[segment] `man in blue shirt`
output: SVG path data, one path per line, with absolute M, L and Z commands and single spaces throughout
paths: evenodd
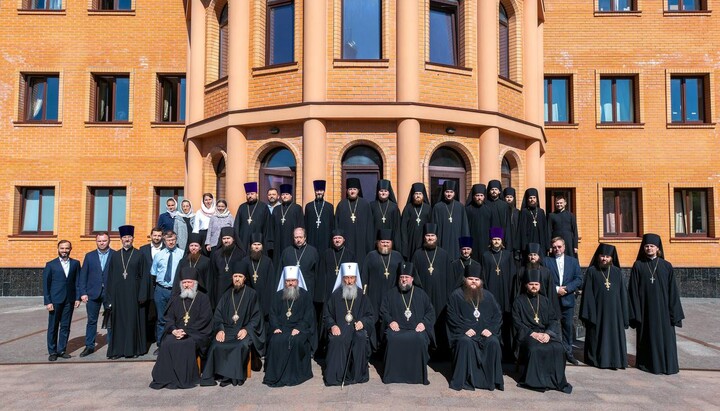
M 96 235 L 96 241 L 97 249 L 87 253 L 84 258 L 78 281 L 77 293 L 80 297 L 81 301 L 86 304 L 87 316 L 87 321 L 85 339 L 85 349 L 81 352 L 80 357 L 84 357 L 93 353 L 95 348 L 95 342 L 97 331 L 97 324 L 101 306 L 106 306 L 105 301 L 105 292 L 108 282 L 108 273 L 110 260 L 114 251 L 109 247 L 110 239 L 107 232 L 101 232 Z M 108 327 L 107 341 L 111 338 L 111 331 Z
M 178 265 L 183 258 L 184 252 L 176 246 L 177 240 L 177 235 L 172 231 L 166 231 L 163 235 L 166 248 L 157 253 L 154 257 L 150 273 L 156 285 L 154 295 L 154 300 L 157 314 L 156 333 L 156 338 L 158 349 L 155 350 L 154 355 L 158 355 L 163 333 L 165 325 L 164 313 L 171 296 L 173 283 Z

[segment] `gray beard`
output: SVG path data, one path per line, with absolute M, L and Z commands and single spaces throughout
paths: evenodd
M 406 292 L 410 290 L 412 286 L 412 284 L 408 284 L 404 285 L 403 284 L 399 284 L 398 287 L 401 292 Z
M 245 284 L 239 285 L 235 285 L 234 283 L 233 287 L 235 291 L 239 291 L 243 289 L 245 286 Z
M 379 247 L 378 250 L 379 253 L 383 255 L 388 255 L 390 252 L 391 248 L 389 247 Z
M 184 298 L 188 298 L 192 300 L 196 297 L 197 293 L 197 288 L 198 286 L 196 282 L 193 287 L 190 289 L 183 289 L 180 294 L 180 297 L 184 299 Z
M 343 299 L 350 300 L 354 300 L 357 296 L 358 287 L 355 285 L 343 285 L 342 292 Z
M 295 300 L 297 299 L 299 295 L 299 291 L 298 287 L 287 287 L 283 289 L 283 299 L 286 300 Z

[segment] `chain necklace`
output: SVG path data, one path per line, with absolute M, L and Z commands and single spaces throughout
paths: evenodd
M 355 212 L 357 209 L 359 200 L 358 202 L 357 198 L 355 201 L 355 209 L 353 210 L 350 205 L 351 200 L 348 200 L 348 207 L 351 213 L 350 219 L 351 218 L 353 224 L 355 223 L 357 216 L 356 218 Z
M 325 203 L 324 199 L 319 213 L 316 207 L 316 203 L 317 202 L 313 201 L 313 206 L 316 216 L 316 228 L 319 228 L 322 222 L 320 217 L 323 211 Z
M 404 296 L 401 292 L 401 297 L 404 305 L 406 308 L 404 312 L 405 317 L 408 322 L 412 315 L 412 311 L 410 309 L 414 293 L 414 286 L 412 286 L 410 296 L 408 303 L 405 302 Z
M 305 251 L 306 251 L 307 247 L 306 245 L 302 245 L 303 249 L 299 257 L 298 257 L 297 253 L 297 249 L 294 250 L 294 252 L 296 259 L 297 263 L 297 267 L 300 267 L 301 260 L 303 256 Z
M 533 226 L 536 227 L 537 227 L 537 217 L 539 212 L 536 208 L 535 214 L 534 215 L 531 209 L 528 209 L 529 212 L 533 220 Z
M 391 256 L 392 255 L 388 254 L 388 259 L 387 264 L 385 264 L 385 260 L 383 254 L 380 254 L 382 265 L 383 263 L 384 269 L 384 273 L 386 280 L 389 279 L 389 274 L 390 276 L 389 269 L 391 257 Z
M 193 266 L 192 261 L 190 258 L 191 255 L 188 255 L 188 264 L 191 268 L 195 268 L 199 262 L 200 258 L 198 258 Z
M 249 218 L 247 219 L 247 223 L 250 224 L 252 224 L 252 216 L 253 216 L 258 204 L 258 201 L 256 201 L 251 213 L 249 204 L 246 204 L 247 210 L 248 210 Z
M 604 284 L 607 290 L 610 290 L 611 283 L 609 282 L 611 266 L 609 266 L 607 272 L 607 276 L 602 270 L 602 268 L 600 271 L 603 276 L 605 279 L 605 280 Z
M 123 269 L 123 278 L 126 279 L 128 275 L 127 270 L 131 261 L 132 257 L 133 254 L 135 249 L 133 248 L 131 251 L 127 264 L 125 263 L 124 256 L 124 252 L 121 252 L 121 262 Z M 127 251 L 124 248 L 123 251 Z
M 354 318 L 352 314 L 352 309 L 354 305 L 355 299 L 356 298 L 353 298 L 351 303 L 348 307 L 347 299 L 344 299 L 345 304 L 346 306 L 347 312 L 344 318 L 348 325 L 352 322 Z
M 449 217 L 448 219 L 451 224 L 453 222 L 452 215 L 454 210 L 455 202 L 453 199 L 452 204 L 452 208 L 448 210 L 447 203 L 444 203 L 444 204 L 449 215 Z
M 250 261 L 253 271 L 253 278 L 254 284 L 257 284 L 258 276 L 258 271 L 261 264 L 262 259 L 262 255 L 259 261 L 258 259 L 258 264 L 256 268 L 254 262 L 251 257 Z
M 229 272 L 229 261 L 231 260 L 234 253 L 235 247 L 233 247 L 233 248 L 229 257 L 230 258 L 223 256 L 225 263 L 224 271 L 227 272 L 225 273 Z
M 389 208 L 389 200 L 385 202 L 386 204 L 385 210 L 383 211 L 382 207 L 380 202 L 376 203 L 378 204 L 378 208 L 380 211 L 382 217 L 381 219 L 383 224 L 386 223 L 386 215 L 387 211 Z
M 186 308 L 185 303 L 185 299 L 182 299 L 183 308 L 185 312 L 184 316 L 183 317 L 184 325 L 187 326 L 190 319 L 190 315 L 189 313 L 194 303 L 195 299 L 194 297 L 189 307 Z
M 429 272 L 431 276 L 434 270 L 434 266 L 433 268 L 434 261 L 437 255 L 437 249 L 434 250 L 434 254 L 432 260 L 430 260 L 429 256 L 426 249 L 424 249 L 424 252 L 426 256 L 426 258 L 429 264 L 428 272 Z
M 534 314 L 534 316 L 533 320 L 538 324 L 539 324 L 539 316 L 540 300 L 541 299 L 537 298 L 537 309 L 534 308 L 529 298 L 526 293 L 526 298 Z
M 500 250 L 499 255 L 500 253 L 499 260 L 496 260 L 494 254 L 495 253 L 491 253 L 491 257 L 492 257 L 494 262 L 496 266 L 495 272 L 498 277 L 501 273 L 500 265 L 499 265 L 502 261 L 502 250 Z
M 475 300 L 471 301 L 471 305 L 472 304 L 474 308 L 473 315 L 477 322 L 478 320 L 479 322 L 480 315 L 479 306 L 480 302 L 478 298 L 477 303 L 476 305 Z
M 286 314 L 286 318 L 289 319 L 292 315 L 292 310 L 295 300 L 294 298 L 290 304 L 288 304 L 288 308 Z
M 659 262 L 659 258 L 656 257 L 656 263 L 653 269 L 651 270 L 650 268 L 651 266 L 649 262 L 646 262 L 646 264 L 648 268 L 648 270 L 651 274 L 651 284 L 654 284 L 655 279 L 656 279 L 655 275 Z
M 344 254 L 345 248 L 343 245 L 340 255 L 340 259 L 338 260 L 336 256 L 337 252 L 335 251 L 333 252 L 333 256 L 335 264 L 335 273 L 336 277 L 338 275 L 340 270 L 339 268 L 339 264 L 342 263 L 343 256 Z
M 424 204 L 424 202 L 423 202 L 418 212 L 416 207 L 413 206 L 413 210 L 415 213 L 417 218 L 415 220 L 418 227 L 419 227 L 419 225 L 422 220 L 420 216 L 421 216 L 423 210 Z
M 235 292 L 231 292 L 231 297 L 234 311 L 234 315 L 232 317 L 233 323 L 236 324 L 240 317 L 238 315 L 238 311 L 242 303 L 244 296 L 246 290 L 244 288 L 239 302 L 236 307 L 234 297 Z
M 281 204 L 281 225 L 284 225 L 286 219 L 285 217 L 289 211 L 292 207 L 292 204 L 291 204 L 285 209 L 283 208 L 284 204 Z

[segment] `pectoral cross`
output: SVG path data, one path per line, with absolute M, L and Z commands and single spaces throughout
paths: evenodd
M 605 282 L 605 286 L 608 291 L 610 288 L 611 282 L 610 284 L 609 280 L 606 280 Z
M 497 265 L 495 272 L 496 270 L 496 274 L 499 275 L 500 275 L 501 271 L 500 267 L 498 266 Z
M 535 219 L 533 222 L 534 227 L 537 227 L 537 222 Z
M 452 223 L 453 219 L 452 220 L 452 216 L 449 217 L 449 222 Z
M 336 266 L 335 271 L 336 277 L 339 273 L 339 271 L 340 271 L 338 266 Z
M 354 213 L 352 213 L 350 219 L 351 217 L 352 223 L 355 223 L 356 217 Z
M 258 277 L 257 271 L 254 271 L 253 278 L 254 283 L 257 283 Z
M 189 312 L 186 312 L 183 317 L 185 327 L 188 323 L 190 319 L 190 317 Z
M 249 217 L 247 220 L 248 224 L 252 224 L 252 217 Z
M 434 268 L 431 264 L 428 269 L 428 271 L 431 275 L 434 270 Z
M 281 225 L 284 225 L 284 223 L 286 220 L 283 216 L 281 219 Z
M 419 225 L 421 221 L 420 217 L 417 217 L 419 218 L 415 218 L 417 219 L 415 220 L 418 226 L 419 226 Z
M 535 314 L 534 319 L 535 322 L 538 323 L 539 323 L 539 318 L 537 314 Z
M 318 218 L 316 221 L 316 228 L 319 228 L 320 224 L 321 226 L 321 221 L 319 217 Z
M 123 278 L 126 279 L 128 275 L 129 274 L 125 271 L 124 273 L 123 271 Z
M 389 274 L 390 274 L 388 270 L 386 269 L 384 273 L 384 274 L 387 280 L 389 278 Z
M 655 280 L 655 279 L 654 275 L 652 278 L 651 276 L 651 284 L 653 284 Z
M 386 221 L 386 217 L 382 217 L 382 222 L 385 223 Z

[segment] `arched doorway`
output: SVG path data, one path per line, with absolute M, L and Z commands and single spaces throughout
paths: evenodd
M 503 188 L 512 187 L 512 167 L 507 157 L 503 157 L 501 164 L 501 182 Z
M 342 164 L 342 196 L 344 199 L 345 187 L 345 181 L 349 178 L 357 178 L 360 180 L 364 198 L 372 201 L 374 198 L 374 194 L 377 183 L 377 181 L 383 178 L 382 172 L 383 168 L 382 158 L 376 150 L 368 146 L 363 145 L 359 145 L 353 147 L 347 151 L 343 157 Z
M 293 190 L 298 189 L 295 187 L 296 167 L 296 161 L 294 156 L 290 150 L 284 147 L 280 147 L 270 151 L 264 158 L 261 164 L 259 175 L 259 183 L 260 197 L 263 198 L 268 189 L 272 187 L 277 189 L 282 184 L 289 184 L 293 185 Z
M 443 146 L 437 149 L 433 154 L 430 160 L 429 166 L 430 190 L 431 203 L 433 204 L 441 199 L 442 194 L 442 186 L 446 180 L 455 181 L 458 189 L 456 196 L 457 201 L 464 203 L 466 199 L 466 178 L 467 172 L 465 162 L 458 152 L 451 148 Z

